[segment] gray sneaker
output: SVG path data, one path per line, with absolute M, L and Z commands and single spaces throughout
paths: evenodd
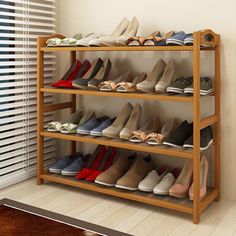
M 193 77 L 181 77 L 177 79 L 171 84 L 171 85 L 167 87 L 166 91 L 169 93 L 183 94 L 184 93 L 184 89 L 189 86 L 193 83 Z
M 82 155 L 80 152 L 78 152 L 76 153 L 71 155 L 67 155 L 58 160 L 49 167 L 49 172 L 59 174 L 61 173 L 61 171 L 73 163 L 76 159 L 80 157 L 81 159 Z
M 213 87 L 211 79 L 208 77 L 201 77 L 200 80 L 200 95 L 208 95 L 212 93 L 213 93 Z M 193 82 L 192 84 L 185 88 L 184 91 L 185 94 L 193 94 L 194 90 L 193 89 Z
M 67 176 L 76 176 L 80 170 L 84 167 L 85 164 L 83 159 L 82 156 L 80 156 L 76 159 L 68 166 L 61 171 L 61 174 Z

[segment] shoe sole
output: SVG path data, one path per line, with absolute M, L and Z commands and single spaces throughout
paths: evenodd
M 142 143 L 142 141 L 133 139 L 129 139 L 130 142 L 135 143 Z
M 118 136 L 117 136 L 110 134 L 103 133 L 103 136 L 110 138 L 118 139 L 120 137 Z
M 66 134 L 76 134 L 76 130 L 75 132 L 64 131 L 60 131 L 61 133 Z
M 97 86 L 90 84 L 88 84 L 88 88 L 90 88 L 98 90 L 99 88 Z
M 153 192 L 153 189 L 149 189 L 140 187 L 138 187 L 138 190 L 145 192 Z
M 95 183 L 99 184 L 110 187 L 114 187 L 116 185 L 114 184 L 110 184 L 103 182 L 95 180 Z
M 78 131 L 77 129 L 77 134 L 89 135 L 90 133 L 90 131 L 86 131 L 80 130 Z
M 201 95 L 205 96 L 210 94 L 213 93 L 213 89 L 211 89 L 206 91 L 204 90 L 200 90 L 200 95 Z M 191 94 L 193 94 L 193 89 L 184 89 L 184 93 Z
M 116 183 L 115 187 L 118 188 L 132 191 L 138 190 L 138 188 L 130 188 L 125 186 L 117 185 Z
M 167 39 L 166 42 L 167 45 L 178 45 L 183 46 L 184 44 L 184 42 L 180 40 L 174 39 Z
M 90 135 L 93 136 L 103 136 L 102 132 L 98 133 L 100 132 L 90 132 Z
M 206 147 L 200 147 L 200 150 L 203 151 L 208 149 L 214 142 L 214 141 L 215 140 L 211 139 Z M 186 148 L 193 148 L 193 145 L 189 144 L 184 144 L 183 147 Z
M 169 195 L 174 197 L 181 198 L 186 198 L 187 194 L 180 194 L 180 195 L 173 193 L 169 193 Z
M 154 194 L 159 195 L 169 195 L 169 194 L 168 190 L 167 192 L 153 191 Z
M 162 145 L 162 143 L 150 142 L 149 140 L 147 143 L 150 145 L 156 145 L 154 146 Z
M 49 172 L 57 174 L 61 174 L 61 170 L 49 168 Z
M 168 87 L 166 91 L 169 92 L 175 93 L 182 94 L 184 93 L 184 89 L 180 89 L 173 87 Z
M 61 171 L 61 174 L 65 176 L 76 176 L 77 175 L 79 171 L 75 172 L 69 172 Z
M 88 86 L 83 86 L 75 84 L 72 83 L 72 86 L 76 88 L 83 89 L 84 89 L 84 90 L 88 88 Z
M 114 90 L 108 89 L 100 89 L 100 91 L 111 92 Z
M 163 144 L 169 146 L 177 148 L 183 148 L 183 146 L 181 146 L 171 143 L 167 142 L 163 142 Z

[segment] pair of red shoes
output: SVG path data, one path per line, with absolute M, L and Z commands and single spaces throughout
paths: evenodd
M 101 173 L 107 169 L 112 165 L 114 158 L 116 154 L 116 149 L 112 147 L 109 147 L 107 150 L 105 146 L 101 145 L 99 145 L 95 151 L 93 155 L 91 155 L 91 156 L 86 164 L 85 168 L 84 168 L 77 174 L 76 178 L 82 180 L 82 179 L 86 179 L 88 181 L 95 181 L 96 177 Z
M 63 77 L 63 78 L 56 82 L 50 85 L 53 87 L 68 88 L 73 88 L 72 83 L 72 81 L 76 79 L 77 78 L 79 78 L 86 74 L 86 73 L 89 69 L 91 66 L 90 62 L 87 60 L 86 60 L 81 64 L 82 63 L 78 60 L 75 60 Z

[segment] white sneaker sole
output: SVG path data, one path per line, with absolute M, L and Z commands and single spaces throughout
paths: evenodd
M 214 141 L 215 140 L 211 139 L 206 147 L 200 147 L 200 150 L 203 151 L 208 149 L 214 142 Z M 193 148 L 193 145 L 188 144 L 184 144 L 183 147 L 186 148 Z
M 184 42 L 180 40 L 176 39 L 167 39 L 166 42 L 167 45 L 171 44 L 183 46 L 184 44 Z
M 95 183 L 99 184 L 110 187 L 114 187 L 116 185 L 114 184 L 110 184 L 96 180 L 95 179 Z
M 163 144 L 169 146 L 177 148 L 183 148 L 183 146 L 181 146 L 167 142 L 163 142 Z
M 90 131 L 81 130 L 77 130 L 77 134 L 88 135 L 90 134 Z
M 79 172 L 80 171 L 74 172 L 61 171 L 61 174 L 65 176 L 76 176 Z
M 153 193 L 157 195 L 169 195 L 169 192 L 168 191 L 164 192 L 165 191 L 161 192 L 163 191 L 157 191 L 153 190 Z
M 57 169 L 49 168 L 49 171 L 50 173 L 61 174 L 61 170 Z
M 143 187 L 138 187 L 138 190 L 145 192 L 153 192 L 153 187 L 152 189 Z

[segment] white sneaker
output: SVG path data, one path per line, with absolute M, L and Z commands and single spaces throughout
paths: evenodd
M 116 39 L 116 45 L 119 46 L 127 46 L 127 42 L 130 37 L 132 37 L 136 36 L 138 30 L 139 24 L 139 23 L 136 17 L 133 17 L 128 26 L 126 30 L 121 36 Z
M 169 190 L 171 187 L 175 182 L 175 178 L 173 174 L 171 173 L 167 173 L 163 178 L 160 183 L 159 183 L 154 187 L 153 192 L 154 194 L 163 195 L 169 195 Z
M 158 184 L 166 173 L 166 171 L 165 171 L 160 175 L 159 175 L 157 170 L 152 170 L 152 171 L 148 173 L 146 177 L 139 183 L 138 188 L 140 190 L 146 192 L 153 192 L 153 188 Z
M 174 79 L 175 73 L 175 64 L 174 60 L 170 60 L 167 64 L 165 68 L 164 72 L 162 76 L 158 82 L 155 86 L 155 92 L 158 93 L 164 93 L 166 92 L 166 88 L 171 84 Z
M 101 35 L 97 35 L 94 33 L 92 33 L 83 38 L 79 40 L 77 40 L 76 44 L 77 46 L 81 46 L 88 47 L 89 46 L 89 42 L 94 39 L 96 39 L 100 37 L 101 37 Z
M 116 39 L 122 35 L 126 30 L 129 24 L 129 20 L 127 18 L 123 18 L 116 28 L 115 29 L 112 34 L 108 36 L 104 36 L 99 38 L 97 44 L 100 44 L 96 46 L 114 46 L 116 42 Z

